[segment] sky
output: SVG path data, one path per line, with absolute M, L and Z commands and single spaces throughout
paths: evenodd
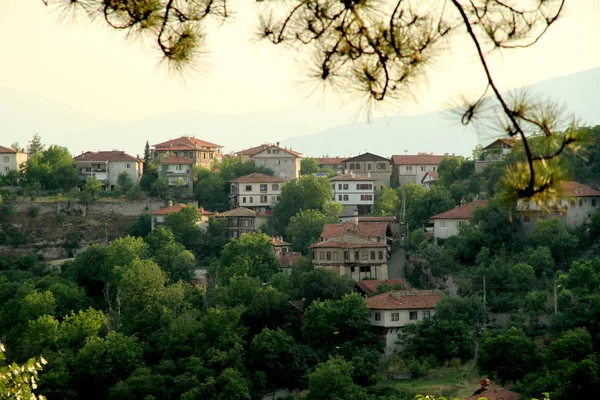
M 18 89 L 95 115 L 103 121 L 131 121 L 162 113 L 181 111 L 198 111 L 221 114 L 244 114 L 284 108 L 311 115 L 310 135 L 319 126 L 323 129 L 364 119 L 364 115 L 358 112 L 360 104 L 342 102 L 333 95 L 306 97 L 298 56 L 282 47 L 264 43 L 255 44 L 252 40 L 261 6 L 250 0 L 233 0 L 229 6 L 237 13 L 234 18 L 218 29 L 210 29 L 208 44 L 209 54 L 198 63 L 199 72 L 187 75 L 184 80 L 162 67 L 154 50 L 140 42 L 133 41 L 99 23 L 90 23 L 85 17 L 60 22 L 58 14 L 38 0 L 0 0 L 0 37 L 4 38 L 0 66 L 0 87 Z M 490 66 L 502 89 L 518 87 L 600 66 L 600 55 L 596 41 L 600 34 L 600 0 L 569 0 L 563 15 L 536 46 L 529 49 L 492 55 Z M 380 111 L 381 115 L 402 114 L 418 114 L 455 105 L 460 92 L 473 96 L 485 79 L 474 54 L 472 43 L 459 39 L 452 43 L 450 53 L 442 57 L 428 75 L 428 84 L 417 89 L 416 101 L 405 102 Z M 27 142 L 31 134 L 19 138 L 20 132 L 12 132 L 18 136 L 13 141 Z

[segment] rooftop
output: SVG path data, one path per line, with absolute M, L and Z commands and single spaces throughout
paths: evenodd
M 282 147 L 277 144 L 278 145 L 274 145 L 273 144 L 269 145 L 263 145 L 264 147 L 260 150 L 250 156 L 254 156 L 273 148 L 278 149 L 289 154 L 299 157 L 303 154 L 302 153 L 294 151 L 285 147 Z
M 386 283 L 391 286 L 399 285 L 403 285 L 407 290 L 413 289 L 409 282 L 403 279 L 391 279 L 389 280 L 363 280 L 359 281 L 355 284 L 363 293 L 368 294 L 376 293 L 377 289 L 381 284 Z
M 363 153 L 353 157 L 348 158 L 343 162 L 354 162 L 359 161 L 357 162 L 366 161 L 385 161 L 389 162 L 391 160 L 390 159 L 368 152 L 364 152 L 366 153 Z
M 260 173 L 254 173 L 247 175 L 234 179 L 229 182 L 233 183 L 281 183 L 285 182 L 285 180 L 264 174 Z
M 280 236 L 275 236 L 277 237 L 271 237 L 271 244 L 274 246 L 290 246 L 291 244 L 282 240 L 284 239 Z
M 463 400 L 478 400 L 482 398 L 489 400 L 517 400 L 520 398 L 520 394 L 513 392 L 501 387 L 487 387 L 482 389 L 477 390 L 474 395 L 466 398 Z
M 389 310 L 406 309 L 433 309 L 444 294 L 438 290 L 402 290 L 400 291 L 392 291 L 375 296 L 366 299 L 369 309 Z
M 321 158 L 314 158 L 317 162 L 320 165 L 341 164 L 345 162 L 347 158 L 337 157 L 325 157 Z
M 386 234 L 388 226 L 388 222 L 361 222 L 360 219 L 358 225 L 350 221 L 341 223 L 329 223 L 324 225 L 323 230 L 320 236 L 326 240 L 330 238 L 337 237 L 347 234 L 357 235 L 362 238 L 381 238 L 386 237 Z
M 509 147 L 514 147 L 515 143 L 515 139 L 505 138 L 500 138 L 495 140 L 483 148 L 483 150 L 486 150 L 494 147 L 494 145 L 499 144 L 503 144 L 508 146 Z
M 244 155 L 251 156 L 258 153 L 267 148 L 271 146 L 268 144 L 263 144 L 258 146 L 257 146 L 234 153 L 235 156 L 242 156 Z
M 186 204 L 180 204 L 182 203 L 163 208 L 149 213 L 149 215 L 164 215 L 181 211 L 183 209 L 188 206 L 195 207 L 194 205 Z M 198 211 L 200 215 L 214 215 L 214 213 L 209 211 L 204 210 L 204 208 L 200 207 Z
M 368 175 L 363 175 L 351 173 L 347 174 L 342 174 L 332 178 L 330 178 L 330 181 L 373 181 L 376 179 L 366 176 Z
M 0 154 L 4 154 L 13 153 L 11 154 L 17 153 L 17 150 L 13 149 L 14 148 L 5 147 L 0 145 Z
M 114 150 L 112 151 L 101 151 L 93 152 L 91 151 L 85 152 L 73 158 L 75 161 L 106 162 L 139 162 L 143 161 L 126 153 L 123 151 Z
M 386 243 L 377 242 L 367 239 L 365 239 L 354 234 L 346 234 L 336 237 L 332 237 L 331 239 L 321 242 L 312 245 L 311 248 L 375 248 L 386 247 Z
M 561 183 L 558 187 L 559 191 L 561 191 L 565 196 L 584 197 L 589 197 L 600 196 L 600 192 L 597 191 L 588 186 L 587 186 L 575 181 L 568 181 Z
M 439 165 L 441 162 L 448 155 L 436 155 L 425 153 L 420 153 L 416 155 L 392 155 L 392 163 L 395 165 Z
M 301 259 L 305 259 L 305 257 L 299 252 L 285 252 L 287 253 L 283 253 L 278 256 L 278 260 L 281 268 L 288 268 L 292 267 Z
M 192 159 L 186 157 L 174 156 L 170 156 L 172 157 L 168 157 L 160 162 L 160 164 L 190 164 L 190 165 L 194 163 Z
M 217 217 L 253 217 L 257 216 L 257 212 L 245 207 L 239 207 L 228 211 L 216 214 Z
M 436 215 L 431 217 L 430 219 L 472 219 L 474 214 L 474 210 L 479 207 L 485 207 L 487 204 L 487 200 L 475 200 L 462 206 L 457 207 L 453 209 Z
M 427 177 L 429 177 L 428 181 L 435 181 L 439 180 L 439 176 L 437 171 L 428 171 L 423 177 L 421 181 L 422 182 L 424 182 L 425 181 Z
M 184 136 L 164 142 L 153 145 L 156 150 L 191 150 L 201 148 L 222 148 L 223 146 L 199 139 L 192 136 Z

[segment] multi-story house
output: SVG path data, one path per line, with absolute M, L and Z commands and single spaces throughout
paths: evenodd
M 360 237 L 354 234 L 345 234 L 340 236 L 316 243 L 311 246 L 313 265 L 321 267 L 330 268 L 341 275 L 347 275 L 351 276 L 353 280 L 358 281 L 365 279 L 388 279 L 388 256 L 387 247 L 385 243 L 378 242 Z
M 427 172 L 431 171 L 435 172 L 444 158 L 449 155 L 434 155 L 431 153 L 420 153 L 416 155 L 392 155 L 392 172 L 393 180 L 402 186 L 409 182 L 420 185 L 423 178 Z
M 386 221 L 363 221 L 359 218 L 352 218 L 350 221 L 338 223 L 329 223 L 324 225 L 322 232 L 318 239 L 319 242 L 327 241 L 333 238 L 345 235 L 355 235 L 374 242 L 386 244 L 393 233 L 390 226 L 390 222 Z
M 259 173 L 255 173 L 237 178 L 231 181 L 230 198 L 230 207 L 234 208 L 242 206 L 253 210 L 261 214 L 270 214 L 272 208 L 277 202 L 282 190 L 282 186 L 286 180 L 275 177 Z
M 345 166 L 344 162 L 346 161 L 346 158 L 334 157 L 324 157 L 320 158 L 315 158 L 318 164 L 320 169 L 330 169 L 334 171 L 339 174 L 341 174 L 344 172 Z
M 370 174 L 369 176 L 374 179 L 374 190 L 379 190 L 390 185 L 390 178 L 391 174 L 390 167 L 390 159 L 367 152 L 354 157 L 348 158 L 344 161 L 344 168 L 347 173 L 352 173 L 365 175 Z
M 576 228 L 587 222 L 597 211 L 600 204 L 600 193 L 590 187 L 575 181 L 570 181 L 562 183 L 558 187 L 558 192 L 559 196 L 556 201 L 541 205 L 531 200 L 518 200 L 517 205 L 517 214 L 520 221 L 522 231 L 525 235 L 530 236 L 535 225 L 539 220 L 553 218 L 559 218 L 568 228 Z
M 188 158 L 192 160 L 195 166 L 210 169 L 215 161 L 219 161 L 223 158 L 222 149 L 223 146 L 209 142 L 190 136 L 182 136 L 182 137 L 153 145 L 152 154 L 153 159 L 162 157 L 175 156 Z
M 433 223 L 433 235 L 435 239 L 439 238 L 444 239 L 449 237 L 458 235 L 460 227 L 469 223 L 473 218 L 475 209 L 479 207 L 484 207 L 488 204 L 486 200 L 475 200 L 469 203 L 463 198 L 462 204 L 454 209 L 438 214 L 430 218 Z
M 428 171 L 421 180 L 421 185 L 427 190 L 431 189 L 431 188 L 439 179 L 438 172 L 436 171 Z
M 475 160 L 475 173 L 481 173 L 485 168 L 485 167 L 491 163 L 502 161 L 505 157 L 511 153 L 515 145 L 515 140 L 508 138 L 502 138 L 496 140 L 484 147 L 483 146 L 481 157 L 477 160 Z
M 164 224 L 166 220 L 166 216 L 169 214 L 176 213 L 180 211 L 186 207 L 197 207 L 193 204 L 179 204 L 173 205 L 173 201 L 170 201 L 168 207 L 153 211 L 149 213 L 151 220 L 151 230 L 154 230 L 155 228 Z M 206 210 L 202 207 L 198 207 L 198 212 L 201 218 L 197 221 L 197 225 L 202 229 L 207 228 L 208 221 L 210 216 L 214 215 L 214 213 Z
M 23 163 L 27 161 L 27 154 L 23 152 L 8 147 L 0 146 L 0 175 L 5 175 L 12 171 L 19 171 L 19 166 Z
M 291 150 L 284 147 L 280 147 L 278 142 L 276 145 L 271 145 L 267 146 L 250 156 L 250 160 L 256 164 L 254 165 L 265 167 L 274 171 L 274 176 L 289 181 L 300 178 L 300 175 L 302 154 Z
M 441 291 L 437 290 L 402 290 L 396 291 L 394 290 L 386 293 L 367 298 L 367 304 L 370 311 L 370 324 L 374 327 L 377 336 L 384 348 L 386 354 L 390 354 L 396 349 L 401 349 L 400 345 L 396 343 L 398 340 L 398 334 L 403 326 L 412 323 L 430 318 L 435 314 L 435 306 L 443 295 Z
M 245 207 L 240 207 L 221 213 L 217 213 L 214 217 L 221 218 L 226 218 L 228 227 L 228 236 L 231 238 L 240 238 L 243 234 L 257 231 L 267 222 L 268 216 L 264 214 L 260 214 L 255 211 Z
M 143 161 L 138 158 L 127 154 L 123 151 L 114 150 L 110 151 L 86 152 L 74 157 L 75 164 L 79 174 L 79 181 L 83 184 L 88 177 L 92 176 L 98 179 L 102 184 L 104 190 L 111 191 L 117 186 L 118 178 L 121 173 L 126 172 L 133 182 L 137 182 L 141 179 L 143 168 Z
M 257 146 L 240 151 L 233 154 L 233 156 L 241 158 L 242 162 L 246 162 L 251 160 L 250 157 L 262 151 L 271 146 L 270 144 L 263 144 L 258 146 Z M 276 144 L 279 145 L 279 143 Z
M 175 156 L 171 156 L 160 161 L 158 171 L 159 177 L 167 178 L 169 187 L 179 187 L 184 188 L 185 193 L 189 195 L 193 194 L 194 174 L 194 161 L 187 157 Z
M 360 175 L 353 173 L 339 175 L 330 179 L 333 187 L 334 195 L 333 200 L 341 204 L 343 208 L 339 218 L 343 220 L 355 216 L 363 216 L 371 213 L 374 202 L 375 179 L 370 176 L 370 174 Z

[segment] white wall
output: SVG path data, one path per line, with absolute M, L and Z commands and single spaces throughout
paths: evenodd
M 251 160 L 258 166 L 263 166 L 269 168 L 275 172 L 274 176 L 289 181 L 300 177 L 300 157 L 295 156 L 282 150 L 274 148 L 268 148 L 257 154 L 251 156 Z M 275 151 L 279 151 L 279 153 L 274 153 Z M 267 152 L 271 149 L 271 153 Z
M 6 175 L 9 171 L 14 170 L 19 170 L 19 165 L 22 163 L 27 161 L 27 154 L 23 153 L 0 153 L 0 175 Z
M 464 219 L 434 219 L 434 237 L 444 239 L 449 237 L 458 235 L 459 227 L 463 224 L 468 224 L 470 220 Z
M 398 169 L 398 180 L 400 185 L 404 185 L 409 182 L 419 185 L 421 184 L 421 181 L 427 172 L 432 171 L 437 171 L 438 165 L 399 165 L 394 167 Z
M 263 206 L 272 207 L 276 204 L 281 193 L 283 183 L 233 183 L 232 186 L 234 189 L 231 194 L 236 193 L 237 202 L 237 206 L 248 207 L 250 208 Z M 266 185 L 266 192 L 261 191 L 261 185 Z M 251 187 L 250 191 L 246 190 L 247 186 Z M 267 199 L 263 199 L 265 195 Z

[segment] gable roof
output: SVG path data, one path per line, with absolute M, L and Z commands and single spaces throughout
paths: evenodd
M 10 153 L 12 154 L 17 153 L 17 150 L 13 149 L 14 148 L 5 147 L 0 145 L 0 154 L 6 154 Z
M 350 158 L 347 158 L 344 162 L 346 163 L 359 161 L 357 162 L 364 161 L 385 161 L 390 162 L 390 159 L 375 154 L 368 152 L 366 152 Z
M 368 217 L 358 217 L 359 224 L 361 222 L 367 223 L 372 222 L 390 222 L 397 221 L 397 218 L 394 216 L 370 216 Z
M 276 145 L 270 144 L 272 145 L 263 145 L 266 146 L 262 149 L 251 155 L 249 156 L 252 157 L 258 155 L 270 149 L 271 149 L 275 148 L 292 155 L 296 157 L 301 157 L 302 153 L 294 151 L 290 149 Z
M 373 181 L 376 179 L 372 178 L 371 178 L 366 175 L 354 174 L 349 173 L 347 174 L 342 174 L 329 179 L 331 180 L 329 181 Z
M 272 245 L 277 247 L 278 246 L 290 246 L 291 244 L 282 240 L 284 239 L 280 236 L 273 236 L 275 237 L 270 237 Z
M 325 157 L 321 158 L 314 158 L 317 162 L 320 165 L 341 164 L 345 162 L 347 158 L 337 157 Z
M 195 207 L 194 205 L 188 204 L 180 204 L 182 203 L 163 208 L 149 213 L 149 215 L 164 215 L 178 212 L 185 208 L 189 206 L 191 207 Z M 209 211 L 204 210 L 201 206 L 198 211 L 200 215 L 214 215 L 214 213 Z
M 362 238 L 381 238 L 386 237 L 386 233 L 388 228 L 388 222 L 361 222 L 360 219 L 358 225 L 352 222 L 332 223 L 328 223 L 324 225 L 323 230 L 320 237 L 326 240 L 348 234 L 356 235 Z
M 494 147 L 494 145 L 499 144 L 503 144 L 507 146 L 512 148 L 515 144 L 515 140 L 514 139 L 506 138 L 499 138 L 488 144 L 487 146 L 483 147 L 483 150 L 487 150 Z
M 191 150 L 201 148 L 203 147 L 208 148 L 222 148 L 223 146 L 199 139 L 192 136 L 184 136 L 153 145 L 154 150 Z
M 367 239 L 358 236 L 353 234 L 345 234 L 340 236 L 331 238 L 332 239 L 321 242 L 316 243 L 310 246 L 312 248 L 366 248 L 387 247 L 386 243 L 377 242 Z
M 285 268 L 289 268 L 294 266 L 298 261 L 302 259 L 307 259 L 299 252 L 287 252 L 279 255 L 278 258 L 279 263 L 280 267 Z
M 420 153 L 416 155 L 392 155 L 392 163 L 395 165 L 439 165 L 444 158 L 449 156 L 445 155 L 436 155 L 425 153 Z
M 462 206 L 457 207 L 453 209 L 436 215 L 431 217 L 430 219 L 472 219 L 475 208 L 480 207 L 485 207 L 487 204 L 487 200 L 475 200 Z
M 160 162 L 160 164 L 192 164 L 195 162 L 191 159 L 186 157 L 174 156 L 170 156 L 172 157 L 168 157 Z
M 91 151 L 85 152 L 73 158 L 75 161 L 98 162 L 142 162 L 142 160 L 127 154 L 123 151 L 113 150 L 115 151 L 103 151 L 93 152 Z
M 386 283 L 392 286 L 398 285 L 402 285 L 408 290 L 413 289 L 409 282 L 403 279 L 392 279 L 388 280 L 362 280 L 355 283 L 355 286 L 359 288 L 363 293 L 368 294 L 376 293 L 377 289 L 381 284 Z
M 588 186 L 587 186 L 575 181 L 568 181 L 562 183 L 558 185 L 558 189 L 566 196 L 573 197 L 591 197 L 600 196 L 600 192 L 597 191 Z
M 244 207 L 239 207 L 225 212 L 219 213 L 214 216 L 218 217 L 253 217 L 257 216 L 257 212 L 248 208 Z
M 444 294 L 438 290 L 407 290 L 405 291 L 392 291 L 375 296 L 366 299 L 369 309 L 389 310 L 406 309 L 433 309 Z
M 482 398 L 486 398 L 488 400 L 518 400 L 521 395 L 515 392 L 513 392 L 501 387 L 489 387 L 482 390 L 482 389 L 477 390 L 474 395 L 466 398 L 463 400 L 478 400 Z
M 244 155 L 251 156 L 271 146 L 268 144 L 264 144 L 257 146 L 253 147 L 234 153 L 235 156 L 242 156 Z
M 426 179 L 428 177 L 429 177 L 428 181 L 437 181 L 439 180 L 438 173 L 437 171 L 427 171 L 425 175 L 423 177 L 421 181 L 422 184 Z
M 233 183 L 280 183 L 285 182 L 285 180 L 264 174 L 260 173 L 254 173 L 247 175 L 234 179 L 229 182 Z

